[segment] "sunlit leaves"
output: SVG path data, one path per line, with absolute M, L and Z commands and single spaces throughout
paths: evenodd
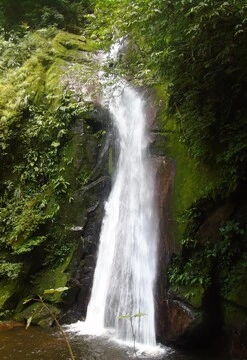
M 68 287 L 58 287 L 60 288 L 52 289 L 48 289 L 44 290 L 44 295 L 48 295 L 46 294 L 52 295 L 56 293 L 60 293 L 65 291 L 69 289 Z
M 27 31 L 31 26 L 32 28 L 45 27 L 51 25 L 65 28 L 67 27 L 76 30 L 84 24 L 85 20 L 85 16 L 91 9 L 91 1 L 87 0 L 75 0 L 72 2 L 68 0 L 44 0 L 40 3 L 36 1 L 28 0 L 19 1 L 5 0 L 1 4 L 0 25 L 9 28 L 18 28 L 18 30 Z
M 0 276 L 9 278 L 9 279 L 13 280 L 18 278 L 23 269 L 23 264 L 20 262 L 9 262 L 5 260 L 0 260 Z

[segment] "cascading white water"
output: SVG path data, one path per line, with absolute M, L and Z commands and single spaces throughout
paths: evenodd
M 119 158 L 113 187 L 105 207 L 105 214 L 102 226 L 100 242 L 91 298 L 87 311 L 86 324 L 95 334 L 106 328 L 114 329 L 116 337 L 125 341 L 133 340 L 133 331 L 137 342 L 148 345 L 155 345 L 154 296 L 153 292 L 156 266 L 157 220 L 154 202 L 154 178 L 147 152 L 148 141 L 145 128 L 145 102 L 141 95 L 122 80 L 113 88 L 108 86 L 106 91 L 110 98 L 108 105 L 114 124 L 118 130 L 119 142 Z M 124 319 L 118 318 L 122 315 L 133 315 L 142 313 L 146 315 L 132 317 L 133 330 L 129 318 Z

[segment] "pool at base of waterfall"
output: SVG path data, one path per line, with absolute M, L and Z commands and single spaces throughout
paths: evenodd
M 31 326 L 27 330 L 23 327 L 17 327 L 10 330 L 0 330 L 0 348 L 1 360 L 69 360 L 70 358 L 66 344 L 61 334 L 53 329 L 44 329 L 39 327 Z M 112 340 L 107 335 L 101 336 L 83 335 L 76 333 L 66 332 L 69 341 L 76 360 L 120 360 L 135 359 L 158 360 L 225 360 L 225 358 L 215 357 L 206 357 L 187 354 L 175 351 L 169 348 L 164 347 L 160 347 L 160 352 L 156 352 L 156 355 L 150 353 L 138 351 L 134 353 L 133 345 L 127 346 Z

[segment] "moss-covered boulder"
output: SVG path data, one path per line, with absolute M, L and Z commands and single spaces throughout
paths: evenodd
M 97 48 L 94 43 L 82 36 L 67 33 L 51 27 L 35 31 L 27 31 L 24 37 L 10 38 L 2 44 L 3 53 L 0 69 L 0 165 L 0 190 L 1 194 L 0 209 L 0 310 L 2 319 L 11 317 L 16 311 L 16 318 L 24 319 L 25 307 L 29 308 L 29 304 L 21 305 L 23 300 L 29 296 L 42 295 L 45 289 L 63 287 L 69 283 L 70 289 L 67 294 L 57 293 L 49 299 L 50 303 L 55 303 L 58 309 L 66 309 L 74 303 L 79 291 L 82 298 L 80 279 L 76 272 L 83 272 L 84 259 L 95 252 L 103 210 L 103 203 L 109 187 L 109 164 L 108 155 L 110 143 L 107 134 L 110 127 L 107 113 L 92 101 L 97 88 L 94 76 L 96 64 L 93 58 Z M 36 323 L 40 322 L 46 316 L 40 316 Z

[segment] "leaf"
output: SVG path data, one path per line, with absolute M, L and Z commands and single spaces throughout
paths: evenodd
M 44 289 L 44 294 L 52 294 L 56 293 L 56 289 L 46 289 L 45 291 Z
M 60 288 L 56 288 L 55 291 L 57 292 L 61 292 L 65 291 L 69 289 L 68 287 L 58 287 Z
M 60 146 L 60 143 L 55 141 L 53 142 L 52 142 L 51 146 L 56 148 Z
M 26 330 L 27 330 L 30 325 L 32 320 L 32 316 L 31 316 L 27 319 Z
M 127 315 L 121 315 L 120 314 L 119 319 L 128 319 L 140 317 L 147 315 L 148 314 L 142 313 L 138 313 L 131 315 L 125 314 Z
M 133 318 L 140 317 L 147 315 L 148 314 L 142 313 L 137 313 L 130 316 Z
M 68 287 L 61 287 L 54 289 L 50 289 L 44 290 L 44 294 L 51 294 L 63 292 L 69 289 Z
M 122 319 L 130 319 L 131 316 L 126 314 L 127 315 L 121 315 L 117 318 Z

